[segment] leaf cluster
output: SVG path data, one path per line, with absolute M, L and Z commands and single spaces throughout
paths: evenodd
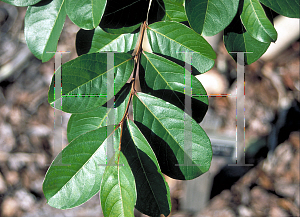
M 3 0 L 15 6 L 28 6 L 25 18 L 25 38 L 29 48 L 35 56 L 45 62 L 53 58 L 66 17 L 81 28 L 76 35 L 76 49 L 79 57 L 62 65 L 61 69 L 54 75 L 49 89 L 48 100 L 52 107 L 72 114 L 68 124 L 67 133 L 69 144 L 55 159 L 48 170 L 43 185 L 43 190 L 49 205 L 61 209 L 67 209 L 80 205 L 99 192 L 104 216 L 133 216 L 134 207 L 143 213 L 152 216 L 169 215 L 171 209 L 170 192 L 163 174 L 175 179 L 188 180 L 193 179 L 208 171 L 212 156 L 210 140 L 199 124 L 202 120 L 208 108 L 207 94 L 201 83 L 196 79 L 195 75 L 204 73 L 213 67 L 216 56 L 215 52 L 203 36 L 212 36 L 224 30 L 224 43 L 228 52 L 236 59 L 234 52 L 246 52 L 245 64 L 250 64 L 257 60 L 277 38 L 277 33 L 265 11 L 270 9 L 285 16 L 299 18 L 299 0 L 293 0 L 184 0 L 152 0 L 148 1 L 113 0 L 83 1 L 65 0 Z M 61 77 L 62 86 L 60 95 L 55 94 L 55 77 Z M 109 56 L 107 52 L 113 52 L 113 65 L 108 68 Z

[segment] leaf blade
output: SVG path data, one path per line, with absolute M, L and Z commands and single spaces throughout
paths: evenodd
M 260 0 L 261 3 L 270 8 L 276 12 L 284 16 L 286 16 L 292 18 L 300 18 L 300 10 L 299 12 L 300 2 L 297 0 Z
M 185 12 L 184 5 L 183 7 L 184 1 L 182 0 L 173 0 L 175 1 L 169 0 L 163 0 L 163 1 L 165 8 L 163 8 L 165 11 L 165 15 L 162 20 L 165 21 L 173 21 L 180 22 L 187 21 L 187 18 Z M 160 6 L 162 7 L 161 4 Z
M 48 170 L 43 183 L 43 191 L 49 205 L 56 208 L 63 209 L 73 208 L 87 201 L 99 191 L 102 175 L 104 172 L 105 167 L 98 164 L 106 164 L 106 133 L 107 129 L 105 126 L 94 131 L 89 132 L 72 141 L 54 160 Z
M 142 83 L 145 79 L 145 83 L 142 87 L 143 92 L 147 93 L 151 93 L 151 95 L 158 97 L 175 105 L 183 110 L 185 109 L 185 101 L 186 95 L 185 85 L 186 81 L 185 77 L 186 73 L 190 73 L 183 67 L 169 60 L 157 55 L 150 53 L 144 51 L 141 57 L 141 65 L 145 71 L 144 75 L 140 72 L 141 77 L 140 79 Z M 198 112 L 192 112 L 192 116 L 197 122 L 201 122 L 208 108 L 208 99 L 206 91 L 199 80 L 194 76 L 190 74 L 191 78 L 191 84 L 192 90 L 190 94 L 191 96 L 191 109 Z
M 67 128 L 67 136 L 69 143 L 78 136 L 85 133 L 107 125 L 107 118 L 109 113 L 114 112 L 115 116 L 115 125 L 117 125 L 121 120 L 125 112 L 128 102 L 130 89 L 131 85 L 127 84 L 120 92 L 122 92 L 118 95 L 116 95 L 115 104 L 114 108 L 110 108 L 109 111 L 106 106 L 102 106 L 92 111 L 80 114 L 72 114 L 69 120 Z
M 254 62 L 262 56 L 270 45 L 270 43 L 265 43 L 258 41 L 251 36 L 243 27 L 240 19 L 239 16 L 236 16 L 232 23 L 224 30 L 224 34 L 223 38 L 225 46 L 229 54 L 236 60 L 237 57 L 236 52 L 247 52 L 245 55 L 245 64 L 250 64 Z
M 66 16 L 64 0 L 53 0 L 48 4 L 40 6 L 29 6 L 26 12 L 25 19 L 25 24 L 24 31 L 26 42 L 29 48 L 34 55 L 38 58 L 45 62 L 51 59 L 54 55 L 56 51 L 57 45 L 58 40 L 62 30 L 65 20 Z M 50 51 L 52 53 L 46 53 Z
M 127 217 L 134 216 L 134 207 L 136 200 L 136 193 L 134 177 L 131 170 L 129 165 L 125 157 L 119 150 L 113 157 L 110 161 L 111 164 L 114 160 L 115 165 L 107 166 L 105 170 L 101 184 L 100 193 L 100 197 L 103 213 L 105 217 L 112 216 L 120 216 Z
M 185 7 L 186 12 L 189 23 L 192 28 L 198 33 L 207 36 L 212 36 L 218 33 L 224 29 L 232 20 L 237 12 L 238 6 L 239 1 L 231 0 L 186 0 Z
M 168 216 L 171 210 L 171 206 L 170 195 L 169 187 L 164 178 L 155 155 L 152 149 L 146 139 L 138 128 L 133 121 L 127 119 L 124 125 L 122 140 L 122 146 L 121 150 L 127 159 L 130 166 L 133 172 L 134 177 L 136 182 L 137 196 L 136 209 L 145 214 L 151 216 L 161 216 L 161 214 Z
M 270 42 L 275 42 L 277 38 L 277 33 L 275 29 L 271 23 L 268 19 L 263 9 L 258 0 L 244 0 L 243 9 L 241 15 L 241 19 L 247 31 L 252 37 L 261 42 L 269 43 Z
M 99 31 L 97 27 L 95 37 L 93 38 L 92 45 L 90 52 L 110 51 L 127 52 L 133 50 L 134 50 L 136 44 L 138 39 L 139 34 L 138 33 L 134 34 L 126 33 L 128 34 L 114 35 L 106 33 L 102 30 L 103 31 Z M 105 37 L 109 38 L 110 41 L 105 42 L 104 44 L 104 39 Z M 112 36 L 114 39 L 111 40 Z M 108 37 L 110 36 L 111 38 Z M 116 38 L 114 37 L 117 36 Z
M 100 0 L 96 1 L 90 0 L 83 0 L 75 2 L 71 0 L 66 0 L 66 8 L 67 14 L 71 21 L 78 26 L 83 29 L 92 29 L 96 28 L 99 24 L 102 17 L 103 16 L 106 4 L 106 0 Z
M 187 180 L 195 178 L 209 170 L 212 153 L 210 141 L 203 129 L 192 119 L 189 120 L 192 126 L 192 130 L 188 129 L 184 129 L 184 112 L 175 106 L 160 99 L 143 93 L 137 93 L 133 98 L 133 113 L 135 122 L 150 144 L 156 155 L 163 173 L 175 179 Z M 184 131 L 187 131 L 192 134 L 192 153 L 185 153 L 184 146 Z M 188 155 L 188 157 L 195 165 L 191 166 L 183 165 L 185 155 Z M 177 163 L 181 166 L 176 166 Z
M 149 41 L 153 52 L 162 54 L 179 59 L 179 60 L 184 61 L 185 59 L 185 52 L 193 52 L 193 60 L 194 66 L 200 73 L 204 73 L 213 67 L 216 55 L 212 48 L 206 40 L 201 36 L 196 33 L 185 25 L 175 22 L 165 21 L 157 22 L 148 26 L 147 32 Z
M 70 113 L 82 113 L 93 110 L 107 102 L 107 85 L 112 85 L 107 83 L 107 53 L 94 53 L 90 54 L 85 54 L 62 65 L 61 75 L 54 75 L 48 93 L 48 101 L 52 107 L 59 108 L 53 105 L 56 103 L 61 103 L 61 110 Z M 118 93 L 125 84 L 131 75 L 133 68 L 134 62 L 131 55 L 126 53 L 114 53 L 114 66 L 113 68 L 115 76 L 114 91 Z M 62 76 L 62 96 L 56 99 L 54 93 L 54 86 L 55 76 Z

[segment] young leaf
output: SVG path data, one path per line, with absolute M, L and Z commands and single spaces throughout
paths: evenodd
M 187 18 L 185 13 L 184 6 L 183 7 L 184 0 L 163 0 L 164 6 L 164 8 L 163 9 L 163 5 L 159 4 L 160 8 L 161 6 L 164 11 L 165 9 L 165 15 L 162 20 L 165 21 L 173 21 L 180 22 L 187 21 Z
M 107 118 L 109 112 L 114 112 L 115 116 L 115 124 L 119 124 L 125 112 L 128 103 L 130 90 L 131 86 L 130 84 L 125 84 L 125 85 L 120 92 L 121 93 L 116 95 L 114 108 L 110 108 L 108 113 L 108 110 L 107 106 L 101 106 L 89 112 L 80 114 L 72 114 L 69 120 L 67 129 L 67 133 L 68 141 L 70 142 L 78 136 L 85 133 L 107 125 Z
M 207 36 L 212 36 L 218 33 L 224 29 L 232 20 L 237 12 L 239 1 L 235 0 L 221 0 L 223 1 L 217 0 L 186 0 L 185 4 L 185 8 L 188 20 L 191 27 L 198 33 Z
M 42 0 L 1 0 L 4 2 L 12 5 L 21 7 L 33 5 L 41 1 Z
M 64 0 L 54 0 L 47 4 L 35 6 L 29 6 L 26 12 L 25 19 L 25 24 L 24 31 L 26 42 L 29 48 L 34 55 L 43 62 L 50 60 L 54 55 L 56 51 L 58 39 L 59 39 L 65 20 L 66 16 Z
M 99 0 L 95 1 L 91 0 L 82 0 L 78 1 L 72 0 L 66 0 L 66 8 L 67 14 L 71 21 L 81 28 L 84 29 L 92 29 L 96 28 L 99 24 L 105 9 L 106 4 L 106 0 Z
M 203 129 L 193 119 L 189 119 L 192 127 L 192 129 L 185 129 L 185 113 L 175 106 L 158 98 L 142 93 L 137 93 L 133 98 L 133 109 L 134 119 L 136 124 L 147 139 L 156 155 L 162 171 L 165 174 L 176 179 L 187 180 L 195 178 L 208 171 L 212 156 L 212 151 L 210 141 Z M 192 135 L 191 141 L 192 148 L 191 153 L 186 153 L 184 147 L 185 134 L 186 132 Z M 191 161 L 193 165 L 187 165 L 188 162 L 184 162 L 186 156 Z
M 275 29 L 267 17 L 264 11 L 264 10 L 258 0 L 244 0 L 243 9 L 241 15 L 241 20 L 243 23 L 247 31 L 252 37 L 261 42 L 269 43 L 270 42 L 275 42 L 277 38 L 277 33 Z
M 107 101 L 107 85 L 113 85 L 111 84 L 107 84 L 107 53 L 93 53 L 91 54 L 86 54 L 79 57 L 64 64 L 61 69 L 61 75 L 54 75 L 49 89 L 48 98 L 50 105 L 54 107 L 54 103 L 61 103 L 61 110 L 70 113 L 83 113 L 94 109 L 106 103 Z M 133 70 L 134 61 L 131 55 L 126 53 L 115 53 L 114 56 L 114 68 L 113 68 L 115 76 L 114 87 L 115 93 L 120 91 L 120 90 L 128 80 Z M 54 99 L 54 84 L 55 76 L 62 76 L 62 98 Z
M 270 8 L 281 15 L 293 18 L 300 18 L 300 12 L 299 7 L 300 9 L 300 4 L 299 0 L 260 0 L 261 3 Z
M 99 164 L 106 164 L 107 127 L 103 127 L 80 136 L 74 140 L 67 146 L 62 151 L 55 159 L 48 170 L 43 183 L 43 191 L 49 205 L 59 209 L 66 209 L 75 207 L 87 201 L 99 191 L 102 177 L 106 166 L 102 166 Z
M 192 56 L 193 60 L 193 65 L 200 73 L 204 73 L 213 67 L 216 55 L 209 43 L 201 36 L 186 26 L 180 23 L 167 21 L 153 23 L 148 26 L 147 32 L 149 41 L 153 52 L 158 53 L 179 59 L 179 60 L 184 61 L 185 59 L 185 52 L 194 52 Z
M 265 43 L 258 41 L 255 39 L 244 29 L 239 17 L 237 16 L 229 26 L 225 29 L 224 34 L 224 43 L 226 48 L 228 52 L 235 60 L 236 61 L 237 54 L 235 53 L 229 53 L 232 52 L 250 52 L 245 54 L 245 64 L 248 65 L 254 62 L 261 57 L 264 52 L 266 51 L 270 44 L 270 41 L 269 43 Z
M 85 53 L 92 53 L 104 51 L 128 52 L 134 49 L 138 39 L 139 34 L 138 33 L 134 34 L 110 34 L 104 31 L 99 27 L 95 28 L 97 29 L 91 31 L 83 30 L 84 29 L 79 30 L 76 36 L 76 47 L 78 55 L 81 55 Z M 86 49 L 88 46 L 89 50 Z
M 125 156 L 133 172 L 135 179 L 136 184 L 137 196 L 136 209 L 145 214 L 151 216 L 156 217 L 160 217 L 162 214 L 166 216 L 170 214 L 171 209 L 171 205 L 169 187 L 164 178 L 155 155 L 152 149 L 147 141 L 143 135 L 138 128 L 131 120 L 127 119 L 126 123 L 124 123 L 124 127 L 122 135 L 122 147 L 121 151 Z
M 135 181 L 130 167 L 125 157 L 119 150 L 115 155 L 110 161 L 104 172 L 101 184 L 100 193 L 101 206 L 103 211 L 104 217 L 114 216 L 127 217 L 134 217 L 134 206 L 136 202 L 136 196 Z
M 185 82 L 185 68 L 169 60 L 157 55 L 146 52 L 143 52 L 141 59 L 141 64 L 145 71 L 144 79 L 146 84 L 142 85 L 145 92 L 150 93 L 155 96 L 163 99 L 174 104 L 180 108 L 184 110 L 184 106 Z M 204 88 L 199 80 L 195 76 L 191 75 L 192 97 L 192 110 L 196 111 L 192 113 L 192 117 L 198 122 L 202 120 L 207 110 L 208 106 L 208 99 L 207 94 Z M 143 73 L 141 71 L 141 81 L 143 81 L 142 77 Z M 146 89 L 147 85 L 150 89 Z

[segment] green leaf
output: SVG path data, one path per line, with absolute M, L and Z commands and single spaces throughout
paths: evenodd
M 107 125 L 107 118 L 109 113 L 114 112 L 115 116 L 115 124 L 117 125 L 121 120 L 125 112 L 128 103 L 130 90 L 131 86 L 130 84 L 126 84 L 122 89 L 119 94 L 115 95 L 115 104 L 113 110 L 111 107 L 107 113 L 107 106 L 104 105 L 95 109 L 95 110 L 86 113 L 78 114 L 72 114 L 69 120 L 67 129 L 67 133 L 68 141 L 70 142 L 78 136 L 85 133 Z
M 235 53 L 229 53 L 232 52 L 251 52 L 245 54 L 245 64 L 250 64 L 254 62 L 260 58 L 266 51 L 270 44 L 271 43 L 265 43 L 258 41 L 255 39 L 244 29 L 239 17 L 237 16 L 229 26 L 225 29 L 224 34 L 224 43 L 226 48 L 228 52 L 235 60 L 236 61 L 237 54 Z
M 270 42 L 275 42 L 277 38 L 277 33 L 275 29 L 267 17 L 264 11 L 264 10 L 258 0 L 244 0 L 243 9 L 241 15 L 241 20 L 243 23 L 247 31 L 252 37 L 261 42 L 269 43 Z
M 162 20 L 165 21 L 173 21 L 180 22 L 187 21 L 187 18 L 185 12 L 184 5 L 183 7 L 184 0 L 163 0 L 164 6 L 163 8 L 163 5 L 159 5 L 165 10 L 165 15 Z
M 164 178 L 155 155 L 151 147 L 143 135 L 135 124 L 131 120 L 127 119 L 126 123 L 124 123 L 124 127 L 122 135 L 122 145 L 121 150 L 125 156 L 133 172 L 135 179 L 136 184 L 137 196 L 136 209 L 145 214 L 154 217 L 159 217 L 161 213 L 167 216 L 170 214 L 171 208 L 170 194 L 169 187 Z
M 92 53 L 104 51 L 108 51 L 127 52 L 134 50 L 136 44 L 138 39 L 139 33 L 133 34 L 111 34 L 106 32 L 99 27 L 94 30 L 82 30 L 84 29 L 79 30 L 76 36 L 76 47 L 78 55 L 81 55 L 85 53 Z
M 43 184 L 43 191 L 49 205 L 59 209 L 66 209 L 75 207 L 87 201 L 99 191 L 102 177 L 106 166 L 102 166 L 99 164 L 106 164 L 107 127 L 103 127 L 96 130 L 86 133 L 72 141 L 68 146 L 62 150 L 52 163 L 46 174 Z
M 299 0 L 260 0 L 261 3 L 270 8 L 281 15 L 293 18 L 300 18 L 300 12 L 299 7 L 300 9 L 300 4 Z
M 61 104 L 61 110 L 70 113 L 83 113 L 94 109 L 106 103 L 108 99 L 107 98 L 107 85 L 112 85 L 107 83 L 107 53 L 94 53 L 83 55 L 62 65 L 61 74 L 57 74 L 57 76 L 61 76 L 62 80 L 62 97 L 55 99 L 54 96 L 54 87 L 55 75 L 53 76 L 48 95 L 48 101 L 52 107 L 58 108 L 53 103 L 57 103 Z M 128 80 L 133 70 L 134 61 L 131 55 L 126 53 L 114 53 L 114 65 L 113 69 L 115 74 L 114 89 L 115 93 L 119 92 Z
M 105 217 L 111 216 L 130 217 L 134 217 L 134 206 L 136 202 L 136 197 L 135 180 L 129 165 L 125 157 L 119 150 L 115 155 L 110 161 L 111 165 L 106 167 L 101 184 L 100 195 L 101 204 L 104 216 Z M 115 165 L 112 164 L 114 160 Z
M 144 89 L 147 93 L 151 92 L 151 95 L 161 98 L 165 100 L 174 104 L 183 110 L 185 106 L 184 100 L 185 88 L 185 68 L 169 60 L 157 55 L 146 52 L 143 52 L 141 59 L 141 64 L 145 71 L 145 84 L 142 89 Z M 198 122 L 202 120 L 208 108 L 208 99 L 207 94 L 204 88 L 199 80 L 195 76 L 191 75 L 192 99 L 192 110 L 197 111 L 192 113 L 192 117 Z M 146 84 L 151 90 L 145 88 Z M 172 97 L 175 99 L 171 101 Z
M 36 6 L 29 6 L 26 13 L 25 18 L 25 24 L 24 31 L 26 42 L 29 48 L 34 55 L 43 62 L 50 60 L 54 55 L 56 51 L 58 39 L 59 39 L 65 20 L 66 16 L 64 0 L 54 0 L 49 3 L 44 5 Z
M 185 59 L 185 52 L 193 52 L 192 59 L 193 65 L 200 73 L 204 73 L 213 67 L 216 55 L 209 43 L 201 36 L 186 26 L 180 23 L 167 21 L 157 22 L 148 26 L 147 32 L 149 41 L 153 52 L 158 53 L 172 57 L 184 61 Z
M 92 29 L 96 28 L 99 24 L 105 9 L 106 4 L 106 0 L 96 0 L 98 1 L 88 0 L 75 1 L 73 0 L 66 0 L 66 8 L 67 14 L 71 21 L 81 28 L 84 29 Z
M 237 12 L 239 1 L 235 0 L 221 0 L 223 1 L 217 0 L 186 0 L 185 4 L 185 8 L 188 20 L 190 25 L 194 30 L 200 34 L 207 36 L 212 36 L 218 33 L 224 29 L 232 20 Z
M 176 179 L 187 180 L 195 178 L 208 171 L 212 156 L 212 151 L 210 141 L 203 129 L 198 124 L 181 110 L 175 106 L 158 98 L 142 93 L 137 93 L 133 98 L 133 113 L 135 122 L 148 141 L 156 155 L 162 171 L 165 174 Z M 184 142 L 187 141 L 185 137 L 185 133 L 192 135 L 190 138 L 192 149 L 186 150 L 184 148 Z M 191 129 L 185 129 L 185 118 L 190 121 Z M 193 165 L 189 165 L 190 161 Z M 186 157 L 187 161 L 184 160 Z
M 41 1 L 42 0 L 0 0 L 4 2 L 12 5 L 21 7 L 33 5 Z

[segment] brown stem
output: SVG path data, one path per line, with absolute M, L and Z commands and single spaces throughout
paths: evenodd
M 121 149 L 121 141 L 122 137 L 124 120 L 128 117 L 128 113 L 129 107 L 131 103 L 133 95 L 138 91 L 140 91 L 139 74 L 139 70 L 140 58 L 142 50 L 142 46 L 143 38 L 145 30 L 147 27 L 147 21 L 145 21 L 141 26 L 139 38 L 135 48 L 132 54 L 132 55 L 134 58 L 134 66 L 132 78 L 131 82 L 132 86 L 131 85 L 131 90 L 128 102 L 126 108 L 125 112 L 120 122 L 116 128 L 116 129 L 120 127 L 121 126 L 120 140 L 119 143 L 119 152 Z

